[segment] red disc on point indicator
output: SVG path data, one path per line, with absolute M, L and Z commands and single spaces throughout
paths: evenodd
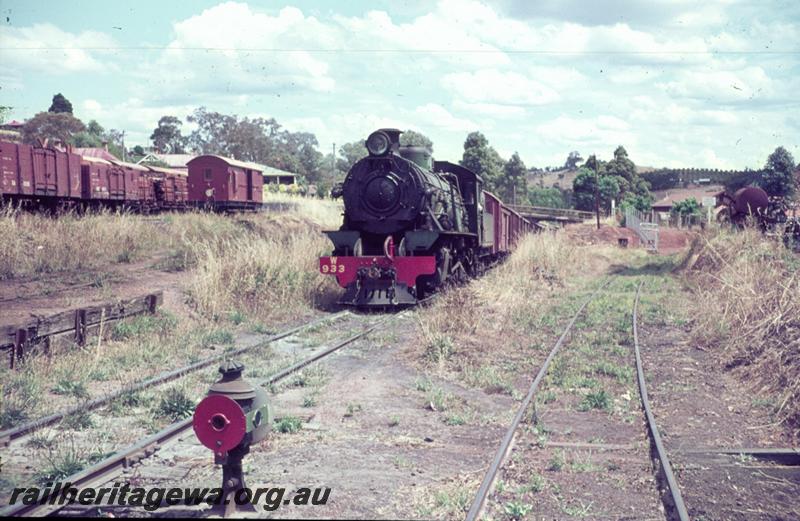
M 237 446 L 246 434 L 246 417 L 244 412 L 237 402 L 227 396 L 219 395 L 211 395 L 202 400 L 195 409 L 193 420 L 194 432 L 201 443 L 208 448 L 216 452 L 226 452 Z

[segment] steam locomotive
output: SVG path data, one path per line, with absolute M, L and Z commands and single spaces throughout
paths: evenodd
M 353 165 L 342 184 L 333 194 L 344 200 L 344 221 L 339 230 L 325 232 L 333 244 L 333 254 L 320 258 L 320 272 L 335 276 L 346 292 L 339 302 L 360 307 L 377 307 L 414 305 L 446 283 L 463 281 L 480 274 L 490 265 L 506 255 L 522 234 L 532 230 L 533 224 L 502 204 L 499 198 L 484 190 L 481 177 L 465 167 L 445 161 L 434 161 L 426 148 L 400 145 L 400 131 L 396 129 L 381 129 L 371 133 L 365 143 L 369 155 Z

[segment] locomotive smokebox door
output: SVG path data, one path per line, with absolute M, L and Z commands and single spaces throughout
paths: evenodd
M 253 505 L 238 505 L 234 499 L 237 492 L 246 488 L 242 467 L 242 459 L 250 450 L 251 444 L 263 440 L 269 431 L 272 420 L 266 393 L 261 389 L 254 386 L 242 378 L 243 365 L 233 362 L 229 362 L 220 367 L 221 379 L 212 385 L 207 396 L 198 405 L 193 416 L 193 429 L 199 441 L 214 452 L 215 463 L 223 465 L 222 485 L 224 504 L 218 506 L 223 516 L 228 517 L 238 510 L 254 511 Z

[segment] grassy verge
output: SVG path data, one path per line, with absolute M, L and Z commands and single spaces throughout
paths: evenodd
M 700 239 L 693 247 L 694 253 L 685 273 L 686 278 L 695 289 L 697 306 L 693 334 L 697 342 L 713 348 L 726 365 L 741 369 L 754 389 L 777 403 L 775 413 L 792 431 L 796 438 L 800 438 L 800 258 L 775 241 L 763 236 L 754 229 L 741 232 L 721 231 L 712 236 Z

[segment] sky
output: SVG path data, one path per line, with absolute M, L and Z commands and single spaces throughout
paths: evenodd
M 126 145 L 149 144 L 149 136 L 163 114 L 184 118 L 198 107 L 247 117 L 274 117 L 286 130 L 314 132 L 324 154 L 337 145 L 363 138 L 380 126 L 419 130 L 433 139 L 436 159 L 460 160 L 466 134 L 479 129 L 505 158 L 517 151 L 528 166 L 562 165 L 571 150 L 609 160 L 618 145 L 623 145 L 636 164 L 658 167 L 759 168 L 776 146 L 784 146 L 800 161 L 800 3 L 795 0 L 646 0 L 482 0 L 313 2 L 304 0 L 229 2 L 203 0 L 188 2 L 139 0 L 135 2 L 0 0 L 0 104 L 13 107 L 9 119 L 22 120 L 48 108 L 55 93 L 62 92 L 73 104 L 75 116 L 126 132 Z

